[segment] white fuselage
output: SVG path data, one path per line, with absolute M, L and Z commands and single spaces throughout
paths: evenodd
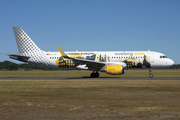
M 144 68 L 149 66 L 147 64 L 143 62 L 144 58 L 144 56 L 145 54 L 147 58 L 147 62 L 152 66 L 149 67 L 154 68 L 165 68 L 173 65 L 174 63 L 174 61 L 168 58 L 163 54 L 158 52 L 148 51 L 106 51 L 108 52 L 100 51 L 92 51 L 82 52 L 78 51 L 76 52 L 65 52 L 66 55 L 71 57 L 72 54 L 79 54 L 83 56 L 82 60 L 83 59 L 92 59 L 91 56 L 95 54 L 96 54 L 96 57 L 93 57 L 93 61 L 94 59 L 95 61 L 101 59 L 101 61 L 107 62 L 111 63 L 109 62 L 117 63 L 121 62 L 121 63 L 125 61 L 125 60 L 129 60 L 129 61 L 133 60 L 132 63 L 136 64 L 136 67 L 138 63 L 142 63 L 142 67 L 139 68 Z M 56 62 L 61 56 L 59 52 L 44 52 L 44 53 L 49 61 L 50 61 L 50 64 L 55 67 L 56 65 L 58 68 L 57 62 Z M 123 67 L 128 67 L 128 63 Z M 133 65 L 130 64 L 132 68 Z

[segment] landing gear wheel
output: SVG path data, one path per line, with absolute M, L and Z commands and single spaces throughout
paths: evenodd
M 91 73 L 90 77 L 92 78 L 99 77 L 99 73 Z
M 150 74 L 149 77 L 152 78 L 153 78 L 153 74 Z
M 91 73 L 90 77 L 91 75 L 91 78 L 93 78 L 95 77 L 95 73 Z
M 95 73 L 95 76 L 98 77 L 99 77 L 99 73 Z

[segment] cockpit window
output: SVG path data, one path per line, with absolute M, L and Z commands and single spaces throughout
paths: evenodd
M 160 56 L 160 58 L 169 58 L 166 56 Z

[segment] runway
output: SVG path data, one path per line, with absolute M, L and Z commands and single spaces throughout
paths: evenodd
M 86 76 L 82 76 L 84 77 L 0 77 L 0 80 L 79 80 L 83 79 L 84 80 L 91 80 L 89 79 L 95 80 L 93 79 L 100 80 L 180 80 L 180 77 L 155 77 L 151 78 L 147 77 L 103 77 L 93 78 Z

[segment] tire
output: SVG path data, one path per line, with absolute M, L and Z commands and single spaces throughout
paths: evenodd
M 149 77 L 152 78 L 153 78 L 153 74 L 150 74 Z
M 91 73 L 90 77 L 93 78 L 95 77 L 95 74 L 93 73 Z

